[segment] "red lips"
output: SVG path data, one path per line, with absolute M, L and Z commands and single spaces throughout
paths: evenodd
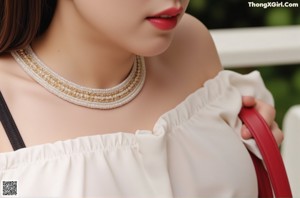
M 177 25 L 178 17 L 181 13 L 183 10 L 183 8 L 182 7 L 178 8 L 173 7 L 165 10 L 152 16 L 146 18 L 149 22 L 157 28 L 161 30 L 170 30 L 174 28 Z

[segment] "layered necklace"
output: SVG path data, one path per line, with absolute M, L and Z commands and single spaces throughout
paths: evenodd
M 104 89 L 97 89 L 85 87 L 79 85 L 69 81 L 53 71 L 39 59 L 30 46 L 20 50 L 13 51 L 12 55 L 25 71 L 30 76 L 50 92 L 63 99 L 71 103 L 89 108 L 104 109 L 102 110 L 117 108 L 133 100 L 140 92 L 145 82 L 146 70 L 144 60 L 144 58 L 140 56 L 136 56 L 131 70 L 126 79 L 115 87 Z

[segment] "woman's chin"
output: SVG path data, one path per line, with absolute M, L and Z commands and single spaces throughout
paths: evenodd
M 170 46 L 170 42 L 166 43 L 163 43 L 155 45 L 153 45 L 145 47 L 145 46 L 142 48 L 138 49 L 136 54 L 141 55 L 139 56 L 149 57 L 156 56 L 161 54 L 165 52 Z

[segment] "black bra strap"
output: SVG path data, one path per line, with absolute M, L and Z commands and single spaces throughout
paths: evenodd
M 6 103 L 2 94 L 0 90 L 0 120 L 11 144 L 14 150 L 18 150 L 18 149 L 26 147 L 24 142 L 15 123 Z

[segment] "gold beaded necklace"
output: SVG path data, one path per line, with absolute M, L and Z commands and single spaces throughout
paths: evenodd
M 44 64 L 35 54 L 29 45 L 27 48 L 14 51 L 11 54 L 24 70 L 30 76 L 45 88 L 52 93 L 65 100 L 74 104 L 90 108 L 103 109 L 103 110 L 116 108 L 122 106 L 131 101 L 138 95 L 144 85 L 146 73 L 144 58 L 140 56 L 136 56 L 133 66 L 129 75 L 124 81 L 115 87 L 104 89 L 97 89 L 85 87 L 79 85 L 69 81 L 56 73 Z

